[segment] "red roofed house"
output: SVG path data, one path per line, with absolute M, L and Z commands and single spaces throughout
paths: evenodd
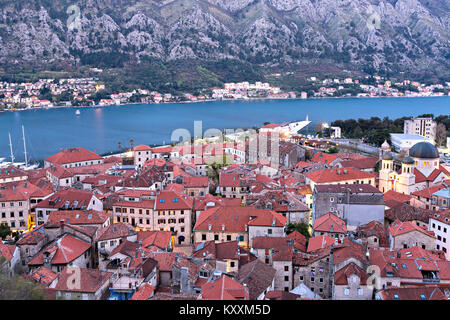
M 30 199 L 31 195 L 24 190 L 20 189 L 12 188 L 14 189 L 6 189 L 4 190 L 0 189 L 0 224 L 5 224 L 9 226 L 13 231 L 25 230 L 29 227 L 27 225 L 30 208 Z
M 3 274 L 7 274 L 11 276 L 16 273 L 15 272 L 16 266 L 19 262 L 20 260 L 20 252 L 19 248 L 13 245 L 3 244 L 0 240 L 0 259 L 3 257 L 5 259 L 3 263 L 1 263 L 1 259 L 0 262 L 0 273 L 3 272 Z
M 83 268 L 92 266 L 91 248 L 91 244 L 81 239 L 70 234 L 64 234 L 64 235 L 44 246 L 44 248 L 29 261 L 26 263 L 31 270 L 38 267 L 43 266 L 55 272 L 59 272 L 66 266 L 75 266 Z
M 0 168 L 0 184 L 2 184 L 12 182 L 23 181 L 28 179 L 29 173 L 16 167 L 12 166 L 9 166 L 5 168 Z
M 247 288 L 243 285 L 224 274 L 220 278 L 206 283 L 201 287 L 201 300 L 249 300 L 249 293 Z
M 129 300 L 150 300 L 154 295 L 155 289 L 156 288 L 148 283 L 145 283 L 138 287 L 138 289 Z
M 368 287 L 367 282 L 369 276 L 365 270 L 355 263 L 351 262 L 341 269 L 334 273 L 333 292 L 333 299 L 338 300 L 372 300 L 373 291 L 373 287 Z
M 133 148 L 134 163 L 137 167 L 141 168 L 144 166 L 145 162 L 151 159 L 152 159 L 152 148 L 146 145 L 138 145 Z
M 433 214 L 429 219 L 428 230 L 433 231 L 436 237 L 436 249 L 445 252 L 447 260 L 450 260 L 450 209 L 445 212 L 441 212 Z
M 154 212 L 154 218 L 153 216 L 154 224 L 152 230 L 170 231 L 175 237 L 178 244 L 192 244 L 192 230 L 193 208 L 194 207 L 193 198 L 189 197 L 184 194 L 176 193 L 172 191 L 162 191 L 157 195 L 153 214 Z
M 397 220 L 393 223 L 392 223 L 388 230 L 390 247 L 392 249 L 404 249 L 413 247 L 418 246 L 424 249 L 429 250 L 436 250 L 436 238 L 433 231 L 429 231 L 424 227 L 420 227 L 416 224 L 409 221 L 402 222 L 399 220 Z
M 280 237 L 285 235 L 286 218 L 279 214 L 271 210 L 257 209 L 250 207 L 214 207 L 201 213 L 193 230 L 195 243 L 212 240 L 219 242 L 238 240 L 241 246 L 247 247 L 251 246 L 251 242 L 254 237 L 259 236 Z
M 221 194 L 228 198 L 242 198 L 250 192 L 250 186 L 254 180 L 250 180 L 249 177 L 243 177 L 237 173 L 224 173 L 220 173 L 219 185 Z
M 307 251 L 308 253 L 326 248 L 330 247 L 335 244 L 336 240 L 326 235 L 320 235 L 322 236 L 318 236 L 310 238 L 308 244 Z
M 99 264 L 100 264 L 99 268 L 103 270 L 103 262 L 105 262 L 105 257 L 106 257 L 125 240 L 130 241 L 137 241 L 137 234 L 133 227 L 127 224 L 123 223 L 114 223 L 102 228 L 99 228 L 96 235 L 96 239 L 95 239 L 99 257 L 98 258 Z
M 334 268 L 333 272 L 334 276 L 332 295 L 334 300 L 372 300 L 373 288 L 367 284 L 369 276 L 366 270 L 370 264 L 366 255 L 365 246 L 347 238 L 342 244 L 334 248 L 333 249 L 333 262 Z
M 75 267 L 67 267 L 62 270 L 58 281 L 54 288 L 56 291 L 56 296 L 70 300 L 70 299 L 91 300 L 100 300 L 106 298 L 109 293 L 108 290 L 113 273 L 102 271 L 95 269 L 90 269 Z
M 104 159 L 96 153 L 92 152 L 80 147 L 76 148 L 71 148 L 64 150 L 62 150 L 58 153 L 44 160 L 44 168 L 48 168 L 52 165 L 60 165 L 67 168 L 92 165 L 97 164 L 102 164 Z
M 35 207 L 36 221 L 36 226 L 44 224 L 52 211 L 65 210 L 93 210 L 99 212 L 103 211 L 103 203 L 92 193 L 93 192 L 71 188 L 69 189 L 63 189 L 55 193 L 54 194 L 38 203 Z
M 413 247 L 405 249 L 396 249 L 390 250 L 386 248 L 369 248 L 369 260 L 370 265 L 376 265 L 380 269 L 379 276 L 379 284 L 381 288 L 392 287 L 400 287 L 406 284 L 418 284 L 422 285 L 431 284 L 450 284 L 450 265 L 446 259 L 437 255 L 431 251 L 425 250 L 420 247 Z
M 335 169 L 327 169 L 311 172 L 306 174 L 306 183 L 310 184 L 312 191 L 315 185 L 330 184 L 369 184 L 375 187 L 375 177 L 373 174 L 365 172 L 355 168 L 339 168 Z
M 315 236 L 322 235 L 326 235 L 331 237 L 340 242 L 343 240 L 346 235 L 347 231 L 346 225 L 345 221 L 334 215 L 334 214 L 329 213 L 316 219 L 314 222 L 313 231 L 314 229 L 313 235 Z

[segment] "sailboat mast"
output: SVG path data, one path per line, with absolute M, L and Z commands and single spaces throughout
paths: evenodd
M 10 148 L 11 158 L 11 162 L 14 163 L 15 158 L 13 152 L 11 138 L 10 132 L 9 134 L 8 132 L 9 136 L 9 142 Z
M 25 161 L 25 165 L 27 168 L 28 164 L 27 153 L 26 147 L 26 143 L 24 130 L 24 126 L 22 124 L 23 140 L 24 145 Z

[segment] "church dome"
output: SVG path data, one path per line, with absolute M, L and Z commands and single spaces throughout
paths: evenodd
M 383 155 L 382 160 L 393 160 L 393 157 L 391 153 L 387 153 Z
M 432 144 L 428 142 L 420 142 L 411 147 L 409 151 L 409 155 L 414 158 L 430 159 L 434 159 L 439 158 L 439 153 L 436 147 Z
M 403 165 L 404 164 L 414 164 L 414 160 L 409 156 L 408 156 L 406 157 L 402 160 Z

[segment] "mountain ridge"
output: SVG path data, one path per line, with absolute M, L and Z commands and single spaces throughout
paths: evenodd
M 9 66 L 51 66 L 63 63 L 76 66 L 104 60 L 114 66 L 116 60 L 139 62 L 143 59 L 152 58 L 167 61 L 194 59 L 209 61 L 232 59 L 260 66 L 295 65 L 319 62 L 333 63 L 343 68 L 350 65 L 357 70 L 369 73 L 380 71 L 411 74 L 429 72 L 447 78 L 449 72 L 450 0 L 198 0 L 158 0 L 150 1 L 94 0 L 62 1 L 40 0 L 18 1 L 2 0 L 0 4 L 0 64 Z

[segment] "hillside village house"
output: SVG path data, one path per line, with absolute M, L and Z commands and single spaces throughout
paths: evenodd
M 17 231 L 22 231 L 27 230 L 28 226 L 28 217 L 30 209 L 30 195 L 25 193 L 20 190 L 11 190 L 0 190 L 0 224 L 7 224 L 12 230 Z
M 0 168 L 0 184 L 8 183 L 12 182 L 23 181 L 28 179 L 28 173 L 25 171 L 20 169 L 13 166 L 9 166 L 5 168 Z
M 62 150 L 58 153 L 44 160 L 44 168 L 47 168 L 53 165 L 59 165 L 65 168 L 93 165 L 96 164 L 102 164 L 104 160 L 102 157 L 95 153 L 80 147 L 76 148 L 71 148 L 64 150 Z
M 335 169 L 326 169 L 308 173 L 305 175 L 306 179 L 306 184 L 309 184 L 313 191 L 316 185 L 330 185 L 328 184 L 337 185 L 369 184 L 375 187 L 375 177 L 373 174 L 354 168 L 339 168 Z
M 133 148 L 134 165 L 140 168 L 144 166 L 145 162 L 151 159 L 152 159 L 152 148 L 148 146 L 144 145 L 138 145 Z
M 447 260 L 450 260 L 450 209 L 445 212 L 435 213 L 430 217 L 429 221 L 428 230 L 433 231 L 436 238 L 436 250 L 442 250 L 445 254 Z
M 65 267 L 61 273 L 59 279 L 54 288 L 57 297 L 64 298 L 68 300 L 72 299 L 89 300 L 101 300 L 104 296 L 104 295 L 109 293 L 108 290 L 113 274 L 109 272 L 102 271 L 94 269 L 80 268 L 74 267 L 70 268 Z M 73 279 L 73 273 L 75 273 L 80 276 L 79 282 L 75 280 L 74 284 L 69 281 Z
M 435 232 L 427 230 L 425 227 L 420 227 L 416 224 L 409 221 L 402 222 L 397 220 L 393 223 L 392 223 L 388 230 L 390 247 L 392 249 L 404 249 L 413 247 L 418 246 L 424 249 L 429 250 L 436 250 L 436 243 L 434 233 Z
M 52 211 L 65 210 L 79 210 L 84 211 L 91 210 L 103 212 L 103 203 L 92 192 L 88 191 L 73 189 L 64 189 L 59 191 L 35 205 L 36 225 L 39 226 L 45 223 Z
M 270 210 L 256 209 L 248 207 L 214 207 L 201 213 L 197 221 L 193 230 L 194 234 L 194 243 L 213 240 L 217 242 L 233 241 L 238 240 L 240 245 L 248 249 L 253 238 L 259 236 L 270 236 L 277 237 L 285 235 L 285 230 L 286 218 L 275 212 Z
M 363 184 L 357 184 L 353 185 L 316 185 L 313 194 L 314 203 L 313 204 L 313 223 L 317 219 L 326 214 L 330 213 L 345 221 L 348 230 L 353 231 L 359 226 L 374 220 L 384 224 L 385 204 L 383 194 L 378 189 L 371 185 Z

